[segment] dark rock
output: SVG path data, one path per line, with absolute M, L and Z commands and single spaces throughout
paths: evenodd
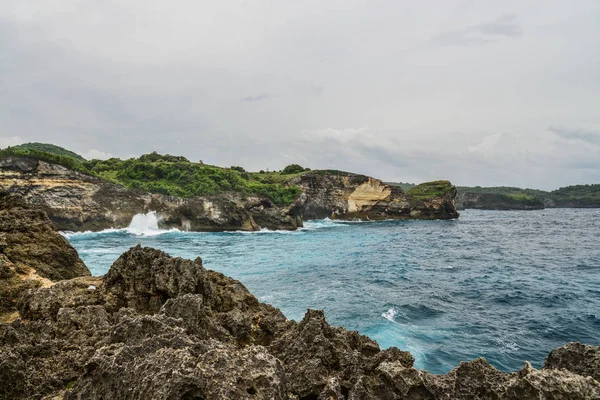
M 598 348 L 569 345 L 550 356 L 546 368 L 537 371 L 528 364 L 518 373 L 504 374 L 482 359 L 463 363 L 446 375 L 435 375 L 415 369 L 411 355 L 395 348 L 380 351 L 376 342 L 355 332 L 329 326 L 322 311 L 309 310 L 299 323 L 287 320 L 278 309 L 261 303 L 239 282 L 204 268 L 199 258 L 193 261 L 173 258 L 160 251 L 137 246 L 122 254 L 104 278 L 83 277 L 28 291 L 20 303 L 21 318 L 9 324 L 0 324 L 0 380 L 11 385 L 0 385 L 0 399 L 260 399 L 449 399 L 597 399 L 600 395 L 600 385 L 593 377 L 598 375 L 597 356 Z
M 51 285 L 53 282 L 91 274 L 79 257 L 77 252 L 63 236 L 59 234 L 45 213 L 41 210 L 24 202 L 21 198 L 0 191 L 0 321 L 11 319 L 16 310 L 16 306 L 21 294 L 32 288 Z
M 176 258 L 172 258 L 162 251 L 151 249 L 143 249 L 139 245 L 120 256 L 111 267 L 104 280 L 104 287 L 107 298 L 107 309 L 115 311 L 123 307 L 129 307 L 141 313 L 156 313 L 167 300 L 188 293 L 193 293 L 202 295 L 208 299 L 213 298 L 212 287 L 206 280 L 206 271 L 202 265 L 200 257 L 193 261 Z
M 585 345 L 578 342 L 574 342 L 553 350 L 545 360 L 544 369 L 565 369 L 582 376 L 589 376 L 600 382 L 600 347 Z

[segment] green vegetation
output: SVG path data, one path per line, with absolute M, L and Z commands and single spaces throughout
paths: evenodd
M 554 191 L 550 192 L 551 197 L 555 202 L 557 206 L 571 206 L 576 205 L 579 207 L 600 207 L 600 184 L 589 184 L 587 185 L 576 185 L 560 188 Z
M 384 182 L 387 184 L 393 186 L 397 186 L 401 188 L 405 192 L 412 188 L 416 186 L 417 185 L 413 183 L 397 182 Z
M 78 154 L 59 146 L 49 144 L 34 142 L 32 143 L 27 143 L 11 147 L 12 149 L 20 151 L 26 151 L 31 150 L 36 152 L 40 152 L 47 153 L 63 157 L 69 157 L 74 159 L 78 161 L 86 161 L 83 157 Z
M 534 197 L 539 197 L 549 193 L 544 191 L 533 189 L 525 189 L 514 187 L 501 186 L 495 187 L 483 187 L 479 186 L 469 187 L 458 186 L 457 189 L 459 193 L 465 193 L 490 194 L 513 195 L 523 194 Z
M 507 187 L 503 186 L 497 187 L 458 187 L 458 194 L 465 193 L 486 194 L 501 195 L 504 200 L 508 199 L 528 205 L 540 205 L 542 208 L 545 202 L 549 207 L 600 207 L 600 184 L 592 184 L 588 185 L 576 185 L 560 188 L 551 192 L 533 189 L 523 189 L 515 187 Z
M 437 181 L 427 182 L 415 186 L 406 191 L 409 195 L 417 199 L 421 200 L 425 200 L 437 197 L 443 196 L 453 189 L 454 187 L 449 181 L 445 180 L 439 180 Z
M 310 169 L 306 168 L 303 167 L 298 164 L 291 164 L 287 166 L 281 171 L 281 174 L 286 175 L 301 173 L 306 171 L 310 171 Z
M 291 175 L 276 174 L 280 179 L 273 179 L 273 174 L 250 174 L 244 171 L 239 171 L 241 167 L 228 169 L 189 161 L 184 157 L 152 153 L 144 155 L 136 159 L 123 160 L 116 158 L 105 160 L 77 161 L 73 158 L 31 149 L 20 150 L 12 147 L 0 151 L 0 156 L 19 156 L 32 158 L 62 165 L 69 168 L 111 181 L 131 189 L 136 189 L 154 193 L 184 197 L 214 195 L 226 192 L 260 195 L 270 198 L 276 205 L 289 205 L 300 195 L 300 188 L 286 184 Z
M 291 179 L 295 177 L 303 174 L 305 172 L 290 174 L 283 174 L 283 172 L 279 172 L 275 171 L 271 172 L 266 172 L 262 170 L 256 174 L 256 172 L 248 173 L 249 178 L 263 183 L 270 184 L 280 184 L 285 185 Z
M 296 186 L 285 185 L 281 182 L 264 182 L 247 173 L 240 167 L 227 169 L 199 163 L 193 163 L 182 157 L 152 153 L 136 159 L 122 160 L 113 158 L 108 160 L 93 160 L 82 164 L 89 173 L 120 184 L 132 189 L 138 189 L 150 192 L 183 197 L 214 195 L 225 192 L 262 195 L 271 199 L 275 204 L 282 205 L 291 204 L 301 192 Z
M 85 169 L 80 161 L 69 156 L 66 156 L 49 153 L 33 149 L 20 149 L 16 146 L 14 147 L 10 147 L 0 150 L 0 157 L 15 156 L 26 157 L 61 165 L 65 167 L 83 172 L 85 172 Z
M 536 197 L 523 193 L 510 193 L 512 194 L 507 194 L 506 196 L 512 199 L 519 201 L 531 201 L 536 199 Z

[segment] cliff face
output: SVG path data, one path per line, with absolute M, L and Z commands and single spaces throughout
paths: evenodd
M 520 197 L 513 197 L 509 195 L 488 193 L 460 192 L 456 198 L 456 208 L 460 210 L 469 209 L 496 210 L 531 210 L 544 209 L 545 207 L 544 201 L 536 198 Z
M 448 183 L 448 190 L 441 194 L 429 197 L 417 198 L 406 193 L 400 187 L 388 185 L 377 179 L 361 175 L 341 172 L 314 171 L 294 178 L 289 182 L 300 187 L 303 193 L 299 202 L 304 219 L 318 219 L 322 218 L 343 219 L 378 220 L 391 219 L 451 219 L 459 216 L 454 206 L 454 198 L 456 194 L 456 189 Z
M 459 217 L 454 207 L 455 188 L 448 183 L 448 191 L 429 197 L 417 198 L 406 193 L 399 188 L 385 184 L 379 180 L 361 175 L 328 171 L 316 171 L 293 178 L 289 183 L 301 187 L 302 195 L 290 206 L 277 206 L 267 198 L 253 195 L 247 196 L 235 193 L 224 193 L 220 195 L 190 198 L 181 198 L 135 191 L 55 164 L 21 157 L 5 157 L 0 160 L 0 189 L 23 196 L 25 200 L 43 209 L 60 230 L 75 231 L 96 230 L 127 227 L 135 214 L 157 211 L 160 227 L 196 231 L 257 230 L 261 228 L 293 230 L 303 225 L 303 219 L 323 218 L 375 220 L 394 219 L 447 219 Z
M 25 203 L 22 199 L 0 192 L 0 320 L 10 319 L 16 311 L 16 301 L 21 293 L 30 288 L 51 285 L 57 281 L 91 274 L 79 257 L 76 251 L 63 236 L 59 234 L 44 212 Z
M 0 325 L 0 382 L 11 382 L 0 386 L 0 399 L 246 399 L 398 399 L 426 400 L 439 399 L 597 399 L 600 395 L 598 360 L 600 348 L 573 344 L 552 352 L 544 368 L 538 371 L 527 363 L 519 372 L 504 374 L 482 359 L 462 363 L 448 374 L 435 375 L 413 368 L 413 356 L 396 348 L 381 351 L 376 342 L 355 332 L 329 326 L 322 311 L 309 310 L 301 322 L 288 321 L 278 309 L 259 302 L 241 283 L 204 268 L 200 257 L 193 261 L 171 257 L 160 251 L 139 246 L 122 254 L 104 278 L 85 277 L 59 282 L 49 287 L 29 290 L 19 303 L 20 320 Z
M 168 196 L 138 192 L 58 165 L 22 157 L 5 157 L 0 160 L 0 189 L 23 196 L 26 201 L 43 209 L 60 230 L 80 231 L 127 227 L 135 214 L 158 211 L 160 228 L 174 228 L 197 231 L 256 230 L 262 227 L 281 229 L 295 229 L 303 223 L 295 216 L 293 207 L 281 208 L 276 206 L 269 200 L 257 197 L 244 198 L 233 194 L 186 199 Z

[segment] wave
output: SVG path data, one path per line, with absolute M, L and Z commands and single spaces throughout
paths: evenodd
M 392 307 L 385 312 L 380 315 L 391 322 L 395 322 L 395 318 L 398 313 L 398 311 L 394 308 Z
M 159 218 L 155 210 L 147 213 L 142 213 L 134 215 L 128 227 L 119 229 L 115 228 L 110 228 L 100 231 L 71 232 L 71 231 L 62 232 L 60 233 L 68 239 L 76 237 L 78 238 L 92 236 L 111 234 L 117 234 L 124 233 L 139 236 L 154 236 L 166 234 L 166 233 L 181 232 L 180 230 L 175 228 L 167 229 L 160 229 L 158 226 Z

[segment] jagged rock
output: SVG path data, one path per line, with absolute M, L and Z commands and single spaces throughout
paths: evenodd
M 64 237 L 59 234 L 44 212 L 36 207 L 30 206 L 21 199 L 4 193 L 0 193 L 0 235 L 2 236 L 1 251 L 13 264 L 20 264 L 35 270 L 35 273 L 44 278 L 55 280 L 67 279 L 90 274 L 89 270 L 80 259 L 76 251 Z
M 57 283 L 49 287 L 29 290 L 20 303 L 21 318 L 9 324 L 0 324 L 0 381 L 11 385 L 0 385 L 0 399 L 232 399 L 395 399 L 445 399 L 597 399 L 600 395 L 600 384 L 592 377 L 598 374 L 596 359 L 598 348 L 569 345 L 550 356 L 546 368 L 537 371 L 528 364 L 518 373 L 504 374 L 482 359 L 462 363 L 446 375 L 435 375 L 415 369 L 411 354 L 394 348 L 381 351 L 376 342 L 355 332 L 329 326 L 322 311 L 309 310 L 300 323 L 287 320 L 278 309 L 261 303 L 239 282 L 204 268 L 199 258 L 193 261 L 170 257 L 162 251 L 137 246 L 122 255 L 103 278 L 83 277 Z M 589 377 L 574 371 L 584 371 Z
M 65 238 L 58 233 L 52 223 L 43 211 L 24 202 L 21 198 L 0 191 L 0 321 L 4 319 L 11 319 L 16 309 L 16 304 L 21 294 L 31 288 L 51 285 L 55 281 L 72 278 L 91 274 L 79 257 L 76 251 Z
M 565 369 L 577 374 L 584 376 L 589 376 L 600 382 L 600 347 L 585 345 L 578 342 L 574 342 L 553 350 L 545 360 L 544 369 Z
M 213 298 L 212 287 L 206 280 L 206 271 L 202 265 L 200 257 L 193 261 L 176 258 L 172 258 L 165 253 L 158 250 L 151 249 L 143 250 L 140 245 L 125 253 L 116 260 L 105 277 L 105 288 L 107 293 L 109 309 L 114 310 L 124 307 L 130 307 L 141 313 L 156 313 L 167 300 L 188 293 L 194 293 L 202 295 L 208 299 Z
M 323 311 L 309 310 L 303 320 L 277 338 L 269 348 L 286 366 L 288 384 L 291 390 L 302 398 L 317 397 L 324 391 L 329 392 L 328 383 L 333 379 L 341 385 L 341 390 L 347 393 L 348 389 L 352 387 L 356 378 L 368 363 L 368 359 L 380 352 L 379 346 L 372 340 L 353 331 L 349 332 L 342 328 L 333 328 L 326 321 Z

